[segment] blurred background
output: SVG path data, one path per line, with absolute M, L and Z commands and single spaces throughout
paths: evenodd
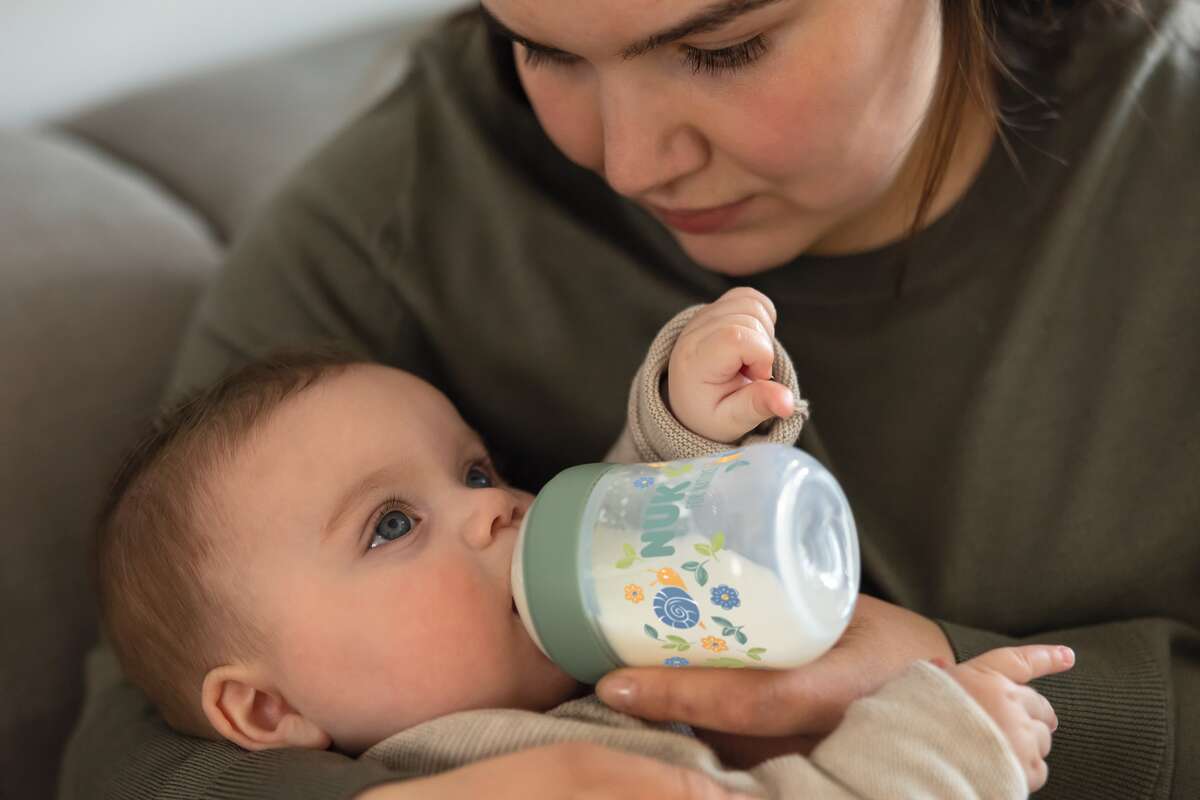
M 5 76 L 0 96 L 0 126 L 29 125 L 52 119 L 105 100 L 117 94 L 212 65 L 384 23 L 397 17 L 429 16 L 465 4 L 464 0 L 141 0 L 0 0 L 0 75 Z

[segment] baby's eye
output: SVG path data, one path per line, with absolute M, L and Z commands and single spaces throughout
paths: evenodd
M 413 523 L 410 517 L 404 512 L 400 510 L 392 510 L 383 515 L 377 523 L 368 549 L 372 549 L 405 536 L 413 530 Z
M 466 478 L 466 484 L 472 488 L 492 488 L 495 484 L 490 472 L 482 466 L 478 465 L 473 465 L 468 471 Z

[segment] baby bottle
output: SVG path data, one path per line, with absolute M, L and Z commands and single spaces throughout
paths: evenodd
M 789 668 L 814 660 L 832 646 L 850 621 L 858 591 L 860 564 L 855 524 L 844 494 L 832 475 L 804 451 L 778 444 L 758 444 L 703 458 L 646 464 L 586 464 L 558 473 L 539 493 L 523 521 L 512 563 L 513 596 L 526 630 L 545 655 L 582 683 L 594 683 L 608 671 L 624 666 L 677 666 Z

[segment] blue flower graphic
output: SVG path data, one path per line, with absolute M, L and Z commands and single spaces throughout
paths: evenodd
M 688 659 L 678 656 L 671 657 L 664 660 L 664 665 L 672 667 L 680 667 L 687 666 L 689 663 Z
M 715 604 L 727 610 L 733 609 L 741 604 L 737 590 L 725 584 L 721 584 L 711 590 L 711 601 Z
M 655 481 L 653 477 L 643 476 L 633 480 L 633 485 L 639 489 L 645 489 L 654 485 Z

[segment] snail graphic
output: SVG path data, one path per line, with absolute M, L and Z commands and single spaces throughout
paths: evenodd
M 660 590 L 656 595 L 653 602 L 653 609 L 659 620 L 664 624 L 677 629 L 686 629 L 695 626 L 700 620 L 700 610 L 697 604 L 686 591 L 673 586 L 667 586 Z
M 701 616 L 699 606 L 688 593 L 686 585 L 678 572 L 667 566 L 652 571 L 656 579 L 651 582 L 650 586 L 659 585 L 663 586 L 655 596 L 653 602 L 654 613 L 662 623 L 678 629 L 687 629 L 699 624 L 701 628 L 707 628 L 700 620 Z

